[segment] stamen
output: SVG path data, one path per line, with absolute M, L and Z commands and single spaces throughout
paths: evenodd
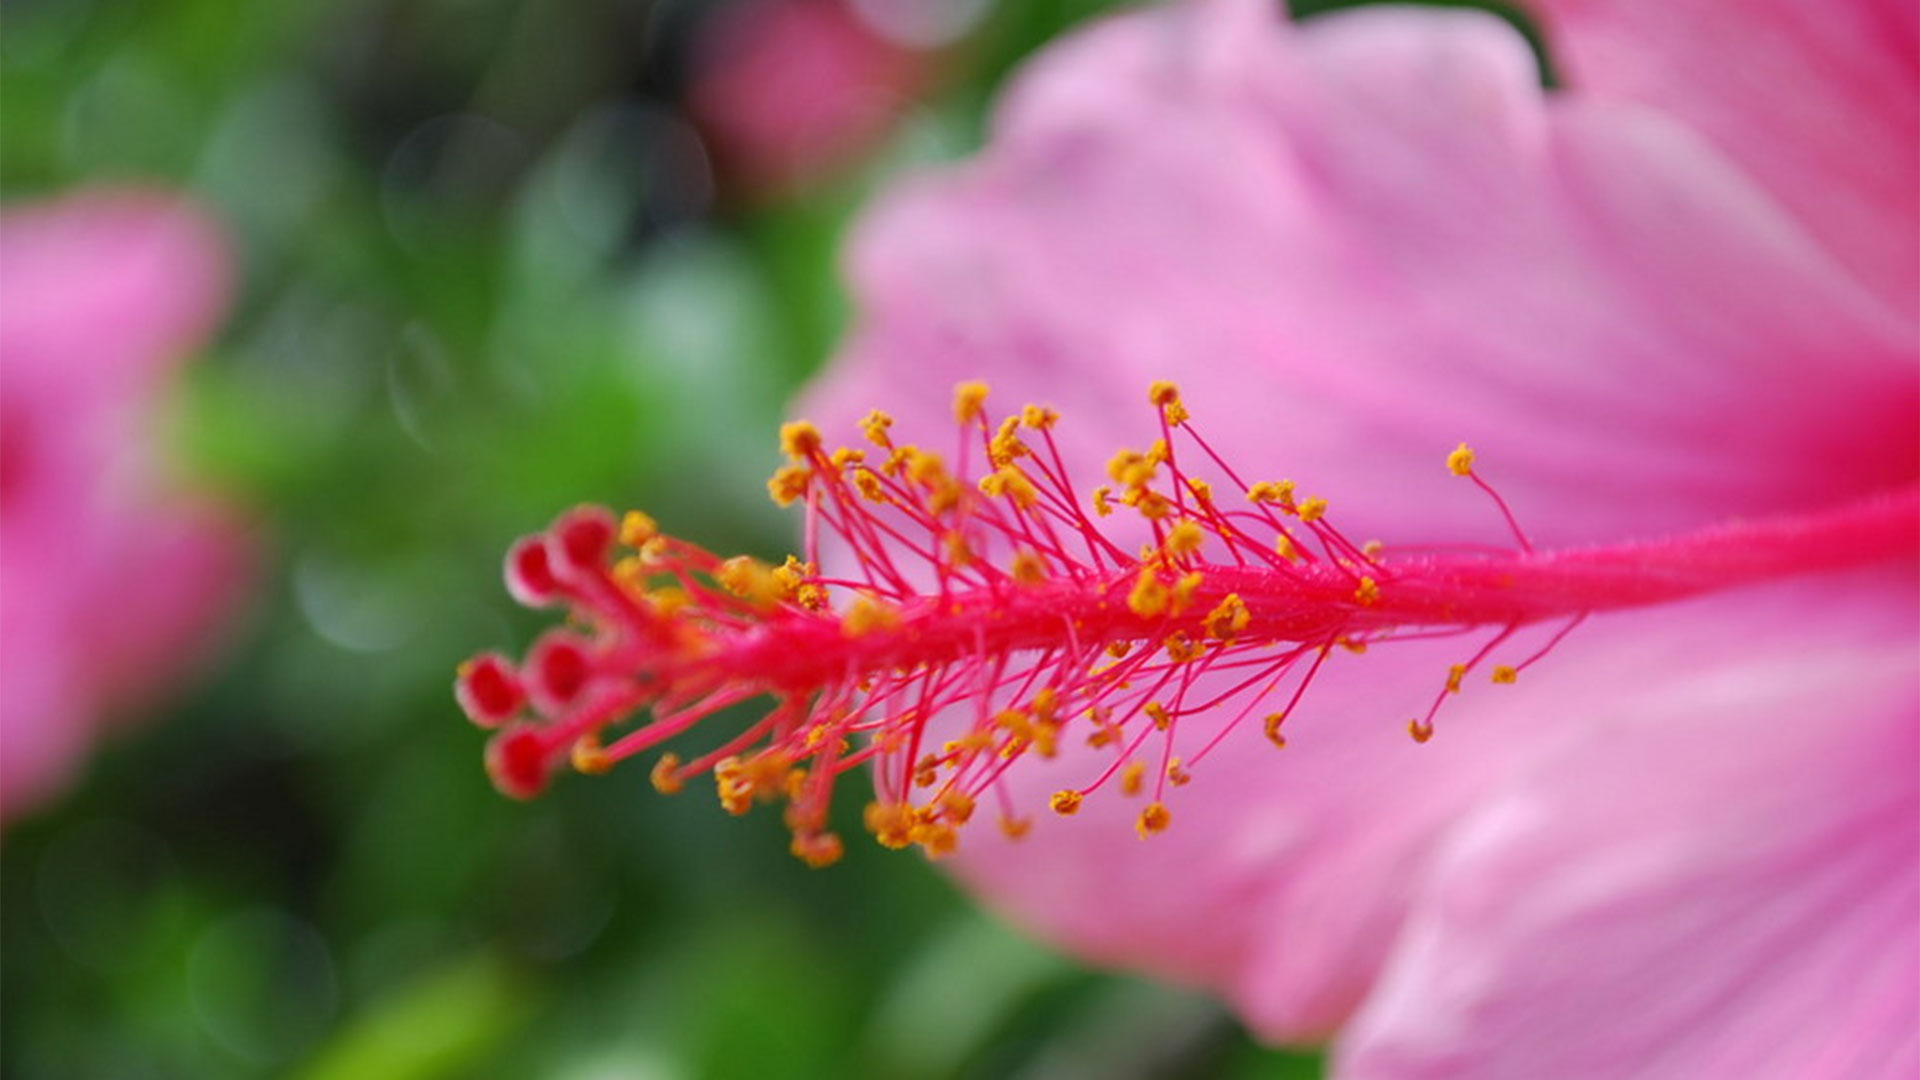
M 1054 815 L 1071 816 L 1090 798 L 1151 795 L 1135 824 L 1142 838 L 1170 828 L 1179 794 L 1208 755 L 1257 710 L 1274 747 L 1330 655 L 1425 638 L 1489 631 L 1489 640 L 1448 670 L 1428 710 L 1408 730 L 1425 742 L 1443 703 L 1524 627 L 1563 622 L 1531 655 L 1492 665 L 1491 681 L 1508 684 L 1559 645 L 1590 612 L 1659 603 L 1751 582 L 1911 556 L 1920 541 L 1920 493 L 1909 490 L 1823 514 L 1750 522 L 1665 540 L 1558 552 L 1535 552 L 1505 501 L 1479 475 L 1464 443 L 1447 463 L 1493 498 L 1520 550 L 1462 555 L 1391 555 L 1376 541 L 1356 545 L 1335 524 L 1328 499 L 1299 495 L 1292 480 L 1247 482 L 1206 441 L 1172 383 L 1151 386 L 1159 436 L 1144 450 L 1121 450 L 1090 499 L 1076 487 L 1052 434 L 1059 414 L 1037 404 L 995 421 L 983 383 L 956 388 L 957 463 L 892 438 L 893 419 L 876 410 L 858 426 L 873 450 L 828 447 L 818 428 L 801 420 L 780 431 L 786 462 L 768 485 L 775 502 L 805 506 L 805 553 L 776 566 L 745 557 L 725 559 L 662 532 L 647 515 L 578 507 L 508 553 L 507 589 L 528 606 L 565 606 L 570 626 L 540 636 L 521 664 L 488 652 L 460 666 L 454 693 L 470 719 L 493 732 L 486 759 L 496 786 L 516 799 L 534 796 L 565 763 L 592 774 L 668 742 L 723 710 L 759 697 L 771 703 L 763 715 L 693 762 L 663 752 L 651 769 L 654 787 L 669 795 L 708 772 L 728 813 L 783 801 L 795 856 L 816 867 L 839 859 L 843 845 L 825 826 L 838 777 L 871 765 L 876 797 L 864 820 L 880 844 L 951 854 L 983 797 L 995 799 L 1000 831 L 1016 839 L 1033 826 L 1004 779 L 1023 756 L 1054 757 L 1068 738 L 1102 752 L 1097 774 L 1047 800 Z M 1122 510 L 1138 514 L 1152 542 L 1130 554 L 1094 523 Z M 838 538 L 849 577 L 823 577 L 817 556 L 824 534 Z M 1422 551 L 1414 536 L 1390 550 Z

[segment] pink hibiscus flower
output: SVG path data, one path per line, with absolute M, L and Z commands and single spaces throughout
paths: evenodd
M 1915 7 L 1909 3 L 1568 0 L 1538 4 L 1569 89 L 1545 93 L 1521 36 L 1478 12 L 1368 8 L 1290 26 L 1261 2 L 1223 2 L 1118 18 L 1050 49 L 1003 102 L 988 150 L 972 163 L 908 186 L 868 219 L 851 258 L 861 327 L 802 411 L 840 432 L 878 403 L 908 432 L 940 431 L 954 380 L 985 378 L 1000 398 L 1057 404 L 1067 462 L 1091 477 L 1115 446 L 1141 442 L 1136 397 L 1150 378 L 1174 378 L 1224 458 L 1257 471 L 1290 472 L 1333 497 L 1348 534 L 1411 542 L 1504 542 L 1498 515 L 1439 480 L 1435 457 L 1465 437 L 1542 547 L 1621 541 L 1909 489 L 1920 476 L 1920 198 Z M 1596 617 L 1513 687 L 1471 686 L 1450 702 L 1431 745 L 1415 746 L 1401 726 L 1460 654 L 1459 642 L 1409 643 L 1326 664 L 1281 751 L 1253 723 L 1237 727 L 1176 804 L 1173 827 L 1144 844 L 1133 836 L 1138 802 L 1090 798 L 1076 817 L 1041 820 L 1019 844 L 980 831 L 961 846 L 958 875 L 1010 919 L 1091 960 L 1212 988 L 1273 1040 L 1334 1040 L 1342 1076 L 1905 1076 L 1920 1070 L 1920 616 L 1912 564 L 1746 589 L 1650 611 Z M 1049 764 L 1023 759 L 1006 780 L 1026 806 L 1084 777 L 1092 751 L 1074 745 Z
M 723 166 L 752 193 L 787 194 L 843 166 L 882 139 L 931 75 L 931 60 L 887 40 L 862 23 L 842 0 L 750 0 L 720 14 L 702 36 L 694 60 L 698 68 L 689 92 L 689 107 L 712 143 Z
M 0 687 L 5 687 L 0 732 L 0 821 L 48 801 L 66 784 L 103 725 L 177 682 L 233 599 L 247 562 L 240 528 L 229 511 L 204 497 L 172 490 L 155 455 L 152 410 L 177 362 L 209 333 L 228 293 L 228 255 L 214 228 L 193 209 L 154 192 L 86 192 L 50 203 L 10 208 L 0 220 Z

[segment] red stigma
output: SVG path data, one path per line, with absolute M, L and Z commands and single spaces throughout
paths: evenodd
M 547 784 L 554 755 L 550 746 L 537 729 L 523 726 L 502 731 L 488 744 L 486 760 L 487 770 L 497 789 L 510 797 L 523 800 L 530 799 L 540 794 Z
M 529 653 L 527 668 L 531 695 L 542 711 L 550 714 L 563 710 L 574 702 L 592 675 L 591 644 L 576 634 L 563 630 L 554 630 L 542 636 Z
M 602 507 L 582 506 L 569 511 L 557 521 L 547 535 L 545 547 L 553 576 L 563 581 L 574 582 L 589 579 L 602 567 L 615 539 L 617 528 L 612 514 Z
M 536 536 L 523 538 L 510 549 L 506 562 L 505 577 L 509 592 L 515 600 L 528 607 L 546 607 L 560 600 L 560 587 L 550 566 L 548 549 L 544 537 Z
M 518 714 L 527 699 L 523 686 L 509 661 L 494 652 L 481 655 L 461 666 L 456 683 L 456 699 L 471 720 L 483 728 L 497 728 Z

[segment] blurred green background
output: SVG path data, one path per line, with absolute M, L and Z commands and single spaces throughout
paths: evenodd
M 835 1077 L 1318 1076 L 1317 1058 L 1257 1048 L 1220 1008 L 1194 995 L 1085 971 L 991 922 L 919 858 L 856 842 L 839 868 L 811 872 L 789 857 L 777 813 L 729 819 L 703 794 L 658 798 L 640 770 L 565 780 L 532 805 L 499 798 L 479 767 L 482 741 L 448 694 L 454 663 L 483 647 L 519 652 L 544 622 L 508 601 L 497 572 L 507 543 L 578 500 L 646 507 L 674 531 L 718 551 L 784 555 L 795 523 L 763 498 L 783 402 L 829 355 L 847 316 L 833 266 L 846 223 L 888 176 L 976 148 L 994 90 L 1021 58 L 1105 5 L 1093 0 L 943 0 L 964 15 L 936 50 L 906 52 L 920 70 L 884 128 L 823 167 L 771 187 L 709 148 L 687 97 L 711 60 L 697 45 L 732 5 L 671 0 L 33 0 L 4 7 L 0 191 L 20 201 L 99 181 L 150 180 L 191 191 L 229 227 L 242 272 L 226 327 L 168 402 L 168 452 L 251 508 L 267 558 L 253 598 L 216 670 L 148 722 L 104 744 L 66 799 L 11 827 L 4 840 L 0 1074 L 15 1078 Z

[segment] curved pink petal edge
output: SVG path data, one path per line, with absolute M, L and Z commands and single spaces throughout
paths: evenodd
M 1465 437 L 1539 543 L 1574 544 L 1644 536 L 1906 485 L 1920 475 L 1920 354 L 1913 319 L 1824 231 L 1715 140 L 1642 102 L 1539 91 L 1531 55 L 1508 26 L 1476 13 L 1369 9 L 1286 26 L 1264 4 L 1224 2 L 1117 18 L 1052 47 L 1003 102 L 988 150 L 968 165 L 909 184 L 867 219 L 850 257 L 861 318 L 852 341 L 801 408 L 836 436 L 877 405 L 915 434 L 947 431 L 947 389 L 959 379 L 987 379 L 1002 408 L 1039 400 L 1061 408 L 1063 449 L 1088 484 L 1115 448 L 1149 441 L 1141 394 L 1150 379 L 1177 379 L 1206 437 L 1247 472 L 1290 476 L 1331 498 L 1344 530 L 1394 543 L 1504 540 L 1496 512 L 1448 483 L 1439 459 Z M 1730 723 L 1712 710 L 1676 715 L 1661 700 L 1733 700 L 1700 690 L 1793 671 L 1808 681 L 1844 670 L 1856 681 L 1825 721 L 1832 728 L 1914 720 L 1912 580 L 1894 571 L 1612 617 L 1585 628 L 1514 688 L 1474 687 L 1442 712 L 1435 742 L 1415 747 L 1403 729 L 1469 644 L 1405 645 L 1331 663 L 1277 752 L 1249 724 L 1173 796 L 1174 828 L 1142 844 L 1123 799 L 1094 797 L 1074 820 L 1043 820 L 1020 845 L 981 833 L 966 837 L 957 873 L 1009 918 L 1091 959 L 1214 988 L 1273 1040 L 1323 1040 L 1363 1010 L 1369 1042 L 1348 1060 L 1382 1075 L 1428 1075 L 1417 1052 L 1389 1056 L 1404 1016 L 1375 1006 L 1381 970 L 1403 971 L 1409 926 L 1452 889 L 1473 890 L 1472 864 L 1438 858 L 1491 799 L 1634 711 L 1672 717 L 1672 759 L 1654 729 L 1634 743 L 1643 768 L 1686 787 L 1690 724 Z M 1031 808 L 1087 761 L 1017 769 L 1014 794 Z M 1738 717 L 1758 728 L 1802 723 L 1800 711 L 1756 709 Z M 1825 687 L 1804 680 L 1781 696 L 1803 710 Z M 1712 906 L 1711 882 L 1662 885 Z M 1709 950 L 1671 963 L 1720 963 Z M 1885 782 L 1920 784 L 1911 766 Z
M 63 788 L 106 718 L 142 704 L 181 679 L 231 606 L 251 560 L 243 527 L 231 510 L 209 496 L 173 490 L 155 443 L 152 414 L 174 369 L 210 331 L 227 301 L 229 254 L 218 228 L 179 197 L 149 190 L 99 190 L 7 209 L 0 219 L 0 545 L 0 679 L 8 703 L 0 729 L 0 821 L 42 804 Z
M 1449 833 L 1431 869 L 1431 894 L 1414 912 L 1380 985 L 1343 1040 L 1339 1073 L 1355 1078 L 1596 1076 L 1901 1077 L 1920 1071 L 1920 672 L 1913 661 L 1913 608 L 1868 594 L 1806 623 L 1810 596 L 1784 596 L 1772 613 L 1739 603 L 1716 605 L 1734 619 L 1718 631 L 1752 655 L 1675 673 L 1582 710 L 1595 722 L 1483 798 Z M 1913 591 L 1911 578 L 1876 583 Z
M 1586 96 L 1645 104 L 1681 120 L 1724 152 L 1814 233 L 1865 286 L 1910 320 L 1920 315 L 1920 156 L 1913 148 L 1920 118 L 1920 7 L 1911 0 L 1854 0 L 1839 4 L 1810 0 L 1533 0 L 1569 82 Z

